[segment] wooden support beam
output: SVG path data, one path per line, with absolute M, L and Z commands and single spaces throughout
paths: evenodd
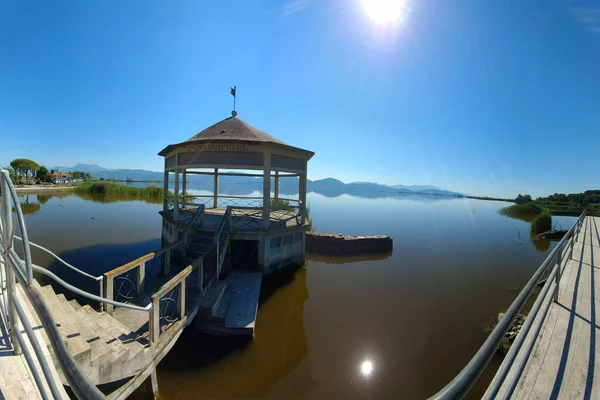
M 184 168 L 182 179 L 183 177 L 182 183 L 183 201 L 183 206 L 186 207 L 187 201 L 187 193 L 186 195 L 187 187 L 186 177 L 187 173 L 185 169 Z
M 174 212 L 173 214 L 175 221 L 179 221 L 179 170 L 175 171 L 174 192 Z
M 275 171 L 274 186 L 274 195 L 276 208 L 279 204 L 278 202 L 279 196 L 279 172 L 277 171 Z
M 213 199 L 213 208 L 218 208 L 218 189 L 219 175 L 218 168 L 214 168 L 214 180 Z
M 270 205 L 271 177 L 271 155 L 267 150 L 264 155 L 264 163 L 263 186 L 263 207 L 262 226 L 263 230 L 268 231 L 270 224 Z
M 169 172 L 165 170 L 164 175 L 164 184 L 163 188 L 164 192 L 163 205 L 163 211 L 166 213 L 168 210 L 168 202 L 166 198 L 168 197 L 168 192 L 169 176 Z

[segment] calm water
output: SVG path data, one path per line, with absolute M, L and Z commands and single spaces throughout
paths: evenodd
M 434 197 L 405 197 L 367 199 L 344 196 L 331 198 L 309 193 L 312 216 L 316 230 L 349 234 L 388 234 L 395 240 L 392 256 L 345 262 L 321 258 L 309 259 L 306 265 L 283 282 L 267 280 L 258 314 L 256 337 L 251 341 L 207 337 L 189 329 L 159 366 L 158 373 L 161 399 L 231 398 L 276 399 L 366 398 L 370 399 L 393 398 L 420 399 L 433 394 L 451 380 L 469 360 L 485 339 L 491 323 L 511 302 L 553 245 L 548 243 L 535 246 L 529 241 L 529 223 L 498 215 L 497 210 L 507 203 Z M 161 205 L 137 201 L 105 203 L 69 195 L 57 197 L 29 195 L 22 198 L 28 210 L 27 223 L 31 240 L 50 248 L 68 261 L 96 274 L 113 268 L 158 247 L 161 223 L 158 213 Z M 495 358 L 470 397 L 480 397 L 501 359 Z M 72 279 L 76 279 L 46 257 L 34 252 L 35 261 Z M 568 228 L 575 220 L 571 217 L 554 217 L 557 227 Z M 372 369 L 367 376 L 360 371 L 368 361 Z M 143 398 L 149 394 L 140 389 L 133 397 Z

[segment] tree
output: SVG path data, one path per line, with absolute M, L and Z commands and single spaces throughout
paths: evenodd
M 19 180 L 19 176 L 15 170 L 14 169 L 10 169 L 9 172 L 9 176 L 13 184 L 17 184 Z
M 92 180 L 92 176 L 88 171 L 86 174 L 85 172 L 85 178 L 83 179 L 88 180 Z
M 51 175 L 48 170 L 45 166 L 41 166 L 38 171 L 36 176 L 37 176 L 38 179 L 43 182 L 50 182 L 51 180 Z
M 27 159 L 14 159 L 10 164 L 13 169 L 19 173 L 19 175 L 25 174 L 26 181 L 29 177 L 29 172 L 31 172 L 32 177 L 38 169 L 39 171 L 40 165 L 35 162 L 31 160 Z
M 532 200 L 532 199 L 530 195 L 522 195 L 520 194 L 515 198 L 515 202 L 519 204 L 531 202 Z

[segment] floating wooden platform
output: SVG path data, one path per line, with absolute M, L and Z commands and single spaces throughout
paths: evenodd
M 533 324 L 496 398 L 505 398 L 510 382 L 518 380 L 512 399 L 600 399 L 600 242 L 600 217 L 591 217 L 587 216 L 575 244 L 572 256 L 563 268 L 558 293 L 558 302 L 554 302 L 551 289 L 543 300 L 541 311 L 549 304 L 548 314 L 540 312 Z M 536 340 L 531 354 L 527 357 L 526 350 L 531 340 Z M 524 369 L 519 375 L 518 367 L 525 356 L 527 359 Z M 554 281 L 547 284 L 555 285 Z

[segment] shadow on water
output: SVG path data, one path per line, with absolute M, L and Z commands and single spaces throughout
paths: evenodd
M 306 258 L 310 261 L 328 264 L 345 264 L 357 262 L 374 261 L 378 261 L 387 259 L 392 256 L 392 251 L 387 253 L 377 254 L 352 255 L 350 256 L 330 256 L 313 253 L 306 253 Z
M 121 244 L 101 244 L 63 252 L 57 255 L 68 263 L 94 276 L 99 276 L 106 272 L 131 261 L 160 247 L 160 238 L 142 242 Z M 55 259 L 49 264 L 48 269 L 68 283 L 90 293 L 99 294 L 99 283 L 77 273 Z M 51 284 L 56 293 L 63 293 L 67 299 L 75 299 L 81 304 L 89 304 L 96 308 L 98 304 L 73 293 L 60 285 L 50 278 L 40 274 L 36 274 L 36 279 L 43 285 Z M 32 249 L 32 254 L 34 261 L 42 254 L 40 250 Z
M 238 337 L 216 337 L 203 334 L 191 327 L 186 329 L 174 347 L 158 367 L 161 398 L 199 398 L 203 397 L 230 398 L 264 397 L 283 378 L 294 370 L 306 356 L 308 351 L 303 321 L 304 313 L 304 304 L 309 295 L 306 283 L 306 267 L 302 267 L 294 271 L 287 271 L 266 277 L 262 285 L 260 304 L 256 326 L 256 333 L 253 339 Z

